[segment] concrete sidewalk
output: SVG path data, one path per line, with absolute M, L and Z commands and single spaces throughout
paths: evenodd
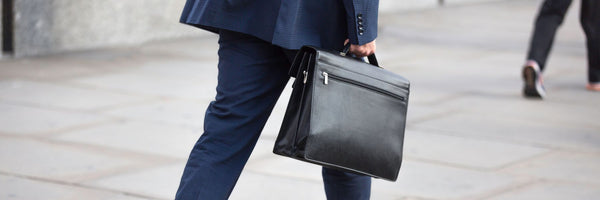
M 378 43 L 378 56 L 383 66 L 408 78 L 412 83 L 408 124 L 405 143 L 405 158 L 398 182 L 373 180 L 372 199 L 379 200 L 505 200 L 594 200 L 600 197 L 600 94 L 586 91 L 586 54 L 583 34 L 578 23 L 578 5 L 572 5 L 568 18 L 560 31 L 544 77 L 548 95 L 544 101 L 528 100 L 521 97 L 520 67 L 523 63 L 533 19 L 540 0 L 513 0 L 382 15 Z M 34 200 L 39 199 L 172 199 L 190 149 L 201 134 L 204 110 L 215 95 L 217 54 L 216 36 L 154 43 L 139 47 L 88 51 L 43 57 L 0 61 L 0 199 Z M 289 87 L 277 105 L 230 199 L 290 200 L 325 199 L 319 167 L 274 155 L 271 151 L 290 93 Z

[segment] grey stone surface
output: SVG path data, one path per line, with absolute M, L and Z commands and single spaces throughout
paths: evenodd
M 322 183 L 313 181 L 308 181 L 301 179 L 293 179 L 285 177 L 265 175 L 264 174 L 249 172 L 247 171 L 242 173 L 234 190 L 229 199 L 234 200 L 256 199 L 267 200 L 278 200 L 282 199 L 299 200 L 307 199 L 322 200 L 326 199 Z
M 275 141 L 274 139 L 264 138 L 266 137 L 260 137 L 250 157 L 248 164 L 259 162 L 262 160 L 271 158 L 276 157 L 278 157 L 273 153 L 272 153 Z
M 136 197 L 125 195 L 121 193 L 102 191 L 94 189 L 82 187 L 66 185 L 23 178 L 0 175 L 0 195 L 0 199 L 11 200 L 37 200 L 60 199 L 78 199 L 101 200 L 142 200 L 147 198 Z
M 182 159 L 186 159 L 195 142 L 201 134 L 201 129 L 195 129 L 157 123 L 130 121 L 120 121 L 112 123 L 100 125 L 86 129 L 67 132 L 55 137 L 56 140 L 85 144 L 96 145 L 104 147 L 127 150 L 155 155 L 162 155 Z
M 575 155 L 564 152 L 558 152 L 560 153 L 555 153 L 539 158 L 525 162 L 520 163 L 510 168 L 505 169 L 506 173 L 526 175 L 546 180 L 568 181 L 585 183 L 591 185 L 600 185 L 600 174 L 598 170 L 600 167 L 600 157 L 597 153 L 591 154 L 577 154 Z
M 57 131 L 75 127 L 89 125 L 107 120 L 107 118 L 97 115 L 85 113 L 52 110 L 48 109 L 15 105 L 0 102 L 0 133 L 9 134 L 37 134 Z
M 405 196 L 410 196 L 428 199 L 470 199 L 498 190 L 510 187 L 510 185 L 522 183 L 523 179 L 519 178 L 490 172 L 483 172 L 443 166 L 419 162 L 409 161 L 404 160 L 397 182 L 393 182 L 378 180 L 373 181 L 373 189 L 374 193 L 381 193 L 398 198 Z
M 178 163 L 153 167 L 122 174 L 118 174 L 93 181 L 85 182 L 84 185 L 86 185 L 110 189 L 116 191 L 125 191 L 141 195 L 164 199 L 173 199 L 178 186 L 185 163 Z
M 266 159 L 249 163 L 246 167 L 247 170 L 263 174 L 281 177 L 286 177 L 290 178 L 299 179 L 318 182 L 322 180 L 321 175 L 321 167 L 316 165 L 292 159 L 286 157 L 278 156 L 273 155 Z
M 144 104 L 135 105 L 127 107 L 108 110 L 103 112 L 109 115 L 121 118 L 147 121 L 154 122 L 168 123 L 178 125 L 184 125 L 196 128 L 202 128 L 204 118 L 204 114 L 209 102 L 205 102 L 177 100 L 161 100 L 161 101 Z
M 109 74 L 102 76 L 88 77 L 74 80 L 74 82 L 90 86 L 112 89 L 117 89 L 122 91 L 150 95 L 154 95 L 160 97 L 164 97 L 171 96 L 180 98 L 209 100 L 210 98 L 214 98 L 214 95 L 207 96 L 215 92 L 216 85 L 214 81 L 206 82 L 200 79 L 188 79 L 170 78 L 160 75 L 144 75 L 133 73 L 120 73 L 118 74 Z M 199 85 L 204 85 L 209 84 L 213 86 L 201 87 L 196 87 Z
M 27 81 L 18 81 L 0 81 L 0 99 L 13 102 L 22 102 L 40 106 L 45 106 L 63 108 L 77 110 L 91 110 L 123 104 L 137 102 L 147 99 L 147 98 L 122 94 L 113 93 L 102 91 L 96 91 L 89 89 L 72 87 L 50 83 Z
M 107 153 L 81 148 L 22 139 L 15 139 L 4 137 L 0 137 L 0 167 L 0 171 L 21 175 L 68 182 L 77 182 L 109 174 L 116 170 L 123 169 L 145 163 L 142 160 L 130 157 Z M 16 157 L 15 152 L 19 152 Z
M 286 108 L 290 98 L 291 94 L 293 80 L 288 82 L 285 90 L 284 90 L 275 106 L 273 111 L 266 124 L 262 132 L 262 138 L 269 138 L 276 139 L 284 117 Z
M 444 135 L 432 134 L 425 132 L 409 130 L 405 137 L 404 155 L 409 158 L 413 158 L 444 163 L 451 165 L 480 169 L 497 169 L 547 152 L 550 150 L 523 145 L 517 145 L 512 143 L 491 141 L 487 140 L 459 137 Z
M 528 121 L 509 119 L 506 118 L 500 119 L 482 115 L 458 113 L 453 115 L 420 123 L 412 126 L 420 130 L 457 135 L 484 138 L 493 138 L 533 145 L 542 146 L 550 148 L 562 148 L 591 151 L 597 151 L 600 143 L 600 136 L 597 129 L 593 127 L 575 127 L 563 126 L 562 124 L 556 125 L 552 125 L 542 121 Z
M 594 199 L 600 190 L 600 157 L 600 128 L 597 124 L 599 95 L 585 90 L 585 46 L 576 11 L 570 11 L 557 36 L 549 64 L 544 74 L 548 97 L 542 101 L 522 99 L 520 72 L 533 20 L 541 0 L 498 1 L 483 3 L 472 1 L 446 1 L 448 6 L 438 9 L 419 8 L 410 12 L 393 12 L 392 3 L 400 6 L 427 2 L 385 0 L 381 2 L 386 11 L 380 17 L 378 44 L 378 57 L 385 68 L 408 78 L 412 82 L 404 162 L 397 182 L 373 180 L 372 200 L 405 200 Z M 74 52 L 49 56 L 0 60 L 0 131 L 0 189 L 0 195 L 16 194 L 25 199 L 63 199 L 87 194 L 86 199 L 172 199 L 191 147 L 201 134 L 205 108 L 214 97 L 217 71 L 217 36 L 209 35 L 190 39 L 156 42 L 135 47 Z M 277 104 L 230 199 L 325 199 L 321 177 L 321 167 L 272 154 L 272 150 L 291 90 L 288 86 Z M 75 3 L 71 6 L 91 5 L 104 6 L 96 1 Z M 39 4 L 65 6 L 64 1 L 55 0 Z M 140 2 L 130 1 L 112 4 L 126 7 Z M 118 32 L 124 28 L 115 23 L 115 28 L 105 32 Z M 122 15 L 150 12 L 146 10 L 137 10 Z M 101 16 L 106 11 L 99 11 L 89 16 Z M 31 192 L 23 195 L 23 188 L 29 188 Z M 12 88 L 18 82 L 23 90 Z M 36 194 L 48 192 L 47 198 Z M 77 100 L 62 102 L 63 98 Z M 571 8 L 578 8 L 579 0 Z
M 529 200 L 533 199 L 556 200 L 562 200 L 566 199 L 575 200 L 592 200 L 596 199 L 600 196 L 600 192 L 595 185 L 574 184 L 556 183 L 544 183 L 540 183 L 524 187 L 493 198 L 489 198 L 489 200 Z

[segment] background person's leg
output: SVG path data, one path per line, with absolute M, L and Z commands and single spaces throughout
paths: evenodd
M 371 177 L 365 176 L 344 172 L 338 170 L 326 168 L 325 167 L 322 169 L 322 173 L 326 195 L 328 200 L 370 200 L 371 184 Z
M 289 78 L 287 74 L 290 65 L 282 49 L 254 37 L 229 31 L 221 31 L 219 42 L 219 73 L 216 99 L 209 106 L 206 112 L 204 126 L 205 131 L 193 148 L 183 174 L 179 188 L 175 199 L 186 200 L 214 200 L 227 199 L 232 191 L 237 180 L 277 100 L 285 86 Z
M 547 59 L 552 46 L 557 29 L 561 25 L 572 0 L 546 0 L 542 5 L 536 20 L 527 58 L 529 60 L 536 61 L 542 71 L 546 64 Z
M 588 79 L 589 83 L 595 83 L 600 84 L 600 1 L 596 0 L 582 0 L 580 21 L 583 29 L 585 33 L 587 40 L 588 64 Z

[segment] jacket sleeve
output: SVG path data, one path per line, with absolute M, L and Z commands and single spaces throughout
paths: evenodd
M 344 5 L 346 12 L 348 32 L 348 37 L 351 44 L 363 45 L 374 40 L 377 36 L 378 12 L 379 0 L 343 0 Z

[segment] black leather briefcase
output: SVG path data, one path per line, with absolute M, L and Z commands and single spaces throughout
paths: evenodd
M 274 147 L 274 153 L 280 155 L 333 168 L 393 181 L 397 179 L 402 159 L 403 143 L 409 92 L 409 81 L 405 78 L 376 66 L 376 59 L 374 55 L 369 57 L 371 64 L 346 56 L 342 53 L 323 50 L 313 47 L 305 46 L 300 49 L 294 60 L 289 75 L 296 77 L 292 93 L 281 128 Z

